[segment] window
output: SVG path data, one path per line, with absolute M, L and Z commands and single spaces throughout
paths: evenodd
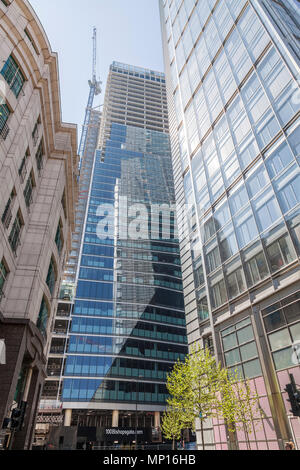
M 245 284 L 244 275 L 242 267 L 237 265 L 241 264 L 239 258 L 233 261 L 227 266 L 226 271 L 226 279 L 228 291 L 229 299 L 233 298 L 244 292 L 246 287 Z
M 55 264 L 53 259 L 52 257 L 50 263 L 46 280 L 46 283 L 48 287 L 51 294 L 52 295 L 53 295 L 56 281 L 56 277 L 57 279 Z
M 3 291 L 4 285 L 6 281 L 8 274 L 8 270 L 4 259 L 4 257 L 0 263 L 0 301 L 3 295 Z
M 21 71 L 20 68 L 12 56 L 10 56 L 2 69 L 1 73 L 2 75 L 10 86 L 11 89 L 15 96 L 18 97 L 23 87 L 25 80 L 24 76 Z
M 23 158 L 20 166 L 18 172 L 20 178 L 21 184 L 24 182 L 26 174 L 27 174 L 27 160 L 29 156 L 29 150 L 27 150 L 25 155 Z
M 41 121 L 40 117 L 39 117 L 36 123 L 32 133 L 33 145 L 36 146 L 39 138 L 39 127 L 41 123 Z
M 60 256 L 62 251 L 64 243 L 63 238 L 62 225 L 61 220 L 58 225 L 57 232 L 56 231 L 55 242 Z
M 39 146 L 35 157 L 36 159 L 37 168 L 39 173 L 40 173 L 43 168 L 43 153 L 44 155 L 43 147 L 43 143 L 41 142 Z
M 17 215 L 13 224 L 13 226 L 9 236 L 9 241 L 12 251 L 16 254 L 17 249 L 20 244 L 20 237 L 22 226 L 24 225 L 20 211 L 18 211 Z
M 224 278 L 223 277 L 223 273 L 220 272 L 211 278 L 210 282 L 211 286 L 210 292 L 211 296 L 211 300 L 212 308 L 217 308 L 223 304 L 227 301 L 227 296 Z
M 0 100 L 0 133 L 1 137 L 5 140 L 8 135 L 9 131 L 9 129 L 6 123 L 7 123 L 10 113 L 10 111 L 7 105 L 8 104 L 2 103 Z
M 206 293 L 206 289 L 205 288 L 198 291 L 197 292 L 197 310 L 200 322 L 205 320 L 210 317 L 209 316 L 208 302 Z
M 221 336 L 223 347 L 226 366 L 233 371 L 237 371 L 241 378 L 251 378 L 260 376 L 262 373 L 256 344 L 254 337 L 253 329 L 250 318 L 247 318 L 242 321 L 222 331 Z
M 49 308 L 46 301 L 44 297 L 43 297 L 37 322 L 37 326 L 40 331 L 45 338 L 46 334 L 48 321 L 50 315 Z
M 267 172 L 263 164 L 261 165 L 255 165 L 255 171 L 253 172 L 247 176 L 246 183 L 247 188 L 251 197 L 253 197 L 257 195 L 269 182 L 269 178 L 268 177 Z
M 300 180 L 299 167 L 295 164 L 286 171 L 280 178 L 276 180 L 275 187 L 276 192 L 283 213 L 285 213 L 299 204 L 300 200 Z
M 250 207 L 245 208 L 239 215 L 234 218 L 235 225 L 237 238 L 240 249 L 241 249 L 247 245 L 252 241 L 258 236 L 258 232 L 253 213 Z
M 24 197 L 27 208 L 29 208 L 32 202 L 32 195 L 33 189 L 35 185 L 33 174 L 32 170 L 28 179 L 23 193 L 24 195 Z
M 272 189 L 270 188 L 265 191 L 260 197 L 256 198 L 253 202 L 254 212 L 255 212 L 258 226 L 260 232 L 262 232 L 277 221 L 282 215 L 278 204 Z
M 296 349 L 300 339 L 300 315 L 300 300 L 299 302 L 300 293 L 299 291 L 294 294 L 270 306 L 262 311 L 262 315 L 272 354 L 276 370 L 284 369 L 288 367 L 295 367 L 297 358 Z
M 267 168 L 269 174 L 271 178 L 273 178 L 281 173 L 290 163 L 294 161 L 293 155 L 288 146 L 286 142 L 284 142 L 275 150 L 271 150 L 265 153 L 265 164 Z
M 16 194 L 15 191 L 15 189 L 13 189 L 7 203 L 3 214 L 1 219 L 3 224 L 6 229 L 8 229 L 12 218 L 12 211 L 11 213 L 12 208 L 12 204 Z
M 258 242 L 243 253 L 245 264 L 245 271 L 247 283 L 249 287 L 251 287 L 265 278 L 269 275 L 269 271 L 263 250 L 260 242 Z
M 273 242 L 267 241 L 267 254 L 272 272 L 275 272 L 280 269 L 284 266 L 292 262 L 295 258 L 296 254 L 290 237 L 287 233 L 280 235 L 283 230 L 279 230 L 277 235 L 278 239 Z M 270 240 L 276 237 L 276 231 L 274 231 L 274 235 L 269 236 Z
M 207 264 L 207 269 L 208 273 L 209 273 L 215 270 L 221 264 L 221 260 L 218 245 L 216 237 L 213 241 L 208 244 L 205 248 L 205 257 Z

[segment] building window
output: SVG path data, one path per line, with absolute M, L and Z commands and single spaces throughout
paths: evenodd
M 56 280 L 56 273 L 55 264 L 53 258 L 51 258 L 51 259 L 48 271 L 46 282 L 47 285 L 51 294 L 52 296 L 54 291 Z
M 61 202 L 62 204 L 64 215 L 66 220 L 67 218 L 67 212 L 66 197 L 65 192 L 64 190 Z
M 35 51 L 38 56 L 39 54 L 39 52 L 37 47 L 32 37 L 27 28 L 25 28 L 24 31 L 31 44 Z
M 11 89 L 15 96 L 18 97 L 23 87 L 25 80 L 24 76 L 21 71 L 20 68 L 12 56 L 10 56 L 2 69 L 1 73 L 2 75 L 10 86 Z
M 46 336 L 47 329 L 48 319 L 50 315 L 48 306 L 44 297 L 43 297 L 37 322 L 37 326 L 43 336 Z
M 33 173 L 32 170 L 28 179 L 23 193 L 24 195 L 24 197 L 27 208 L 29 208 L 32 203 L 32 195 L 33 189 L 35 185 L 34 180 Z
M 5 284 L 8 274 L 9 271 L 8 270 L 4 259 L 4 257 L 0 263 L 0 300 L 2 299 L 3 293 L 4 284 Z
M 253 329 L 250 318 L 246 318 L 246 319 L 222 331 L 221 332 L 221 336 L 225 361 L 226 365 L 232 372 L 236 371 L 241 378 L 248 378 L 250 379 L 262 375 L 261 367 L 258 355 L 257 347 L 255 342 Z
M 27 160 L 29 156 L 29 150 L 27 150 L 25 155 L 23 158 L 20 166 L 18 172 L 20 178 L 21 184 L 24 182 L 26 174 L 27 174 Z
M 18 211 L 17 215 L 13 224 L 13 226 L 9 237 L 9 241 L 12 251 L 16 254 L 17 249 L 20 244 L 20 238 L 22 226 L 24 225 L 20 211 Z
M 206 293 L 206 288 L 202 289 L 196 293 L 197 297 L 197 309 L 198 313 L 199 321 L 204 321 L 209 318 L 209 314 L 208 301 Z
M 300 338 L 300 290 L 298 292 L 270 306 L 262 311 L 262 314 L 265 330 L 268 337 L 270 348 L 276 370 L 284 369 L 290 367 L 294 367 L 300 364 L 299 358 L 297 354 L 297 346 L 299 346 Z
M 39 173 L 40 175 L 40 173 L 43 168 L 43 153 L 44 155 L 43 147 L 43 143 L 41 142 L 39 146 L 35 157 L 36 159 L 37 168 Z
M 41 123 L 41 121 L 40 117 L 39 117 L 36 123 L 32 133 L 32 137 L 34 146 L 36 146 L 38 142 L 39 136 L 39 127 Z
M 61 220 L 58 225 L 57 231 L 56 233 L 55 242 L 60 256 L 62 251 L 64 242 L 63 239 L 62 225 Z
M 12 204 L 16 194 L 15 191 L 15 189 L 13 189 L 7 203 L 3 214 L 1 219 L 3 224 L 6 229 L 8 229 L 11 222 L 12 216 L 12 211 L 11 213 L 12 208 Z
M 270 236 L 270 240 L 275 237 L 278 239 L 272 243 L 269 242 L 266 248 L 268 259 L 270 264 L 271 272 L 275 272 L 279 270 L 290 263 L 296 258 L 296 254 L 291 240 L 290 236 L 286 233 L 280 236 L 281 230 L 278 231 L 277 238 L 275 234 L 276 230 Z
M 0 136 L 5 140 L 9 132 L 9 127 L 8 129 L 7 123 L 10 113 L 10 111 L 7 105 L 8 104 L 3 103 L 1 104 L 0 105 Z

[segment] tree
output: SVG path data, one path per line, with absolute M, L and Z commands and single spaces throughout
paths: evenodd
M 259 396 L 256 391 L 252 388 L 249 379 L 241 380 L 235 372 L 229 379 L 226 385 L 226 396 L 224 400 L 224 409 L 223 416 L 227 423 L 230 432 L 235 432 L 240 430 L 244 431 L 248 449 L 250 449 L 250 444 L 249 435 L 251 435 L 255 429 L 257 429 L 263 425 L 261 420 L 264 416 L 263 410 L 261 409 L 259 401 Z
M 183 363 L 177 360 L 172 371 L 167 378 L 167 388 L 170 395 L 167 401 L 170 410 L 179 414 L 181 422 L 185 423 L 185 427 L 193 427 L 196 418 L 200 420 L 201 437 L 203 450 L 205 449 L 204 430 L 204 424 L 208 419 L 217 418 L 225 421 L 230 432 L 234 432 L 242 428 L 245 432 L 247 439 L 252 430 L 252 423 L 256 426 L 258 413 L 261 415 L 258 396 L 251 388 L 249 382 L 239 379 L 237 375 L 222 367 L 211 355 L 208 349 L 202 349 L 194 347 Z
M 187 423 L 183 420 L 184 418 L 182 412 L 178 410 L 170 408 L 163 415 L 161 427 L 164 437 L 172 441 L 172 449 L 175 450 L 175 441 L 180 439 L 182 430 L 187 427 Z
M 227 377 L 227 371 L 220 366 L 210 354 L 208 350 L 198 349 L 194 348 L 189 356 L 187 356 L 184 363 L 178 362 L 175 365 L 173 370 L 167 379 L 167 386 L 170 396 L 167 402 L 170 408 L 178 410 L 186 417 L 185 422 L 193 422 L 199 418 L 201 431 L 202 445 L 203 450 L 205 449 L 204 434 L 204 423 L 208 418 L 219 417 L 222 413 L 222 406 L 221 397 L 222 385 Z

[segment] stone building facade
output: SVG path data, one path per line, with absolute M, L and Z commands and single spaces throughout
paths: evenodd
M 4 340 L 6 355 L 5 364 L 0 365 L 0 445 L 15 449 L 30 449 L 38 402 L 45 376 L 46 358 L 49 347 L 49 336 L 57 303 L 58 291 L 66 257 L 71 241 L 71 232 L 74 228 L 74 208 L 78 192 L 77 130 L 75 125 L 62 123 L 57 55 L 53 53 L 42 26 L 27 0 L 0 0 L 0 339 Z M 12 408 L 22 409 L 25 413 L 23 425 L 14 429 L 7 422 L 12 416 Z

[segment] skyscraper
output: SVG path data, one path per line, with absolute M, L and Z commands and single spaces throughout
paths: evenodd
M 80 251 L 75 300 L 69 332 L 69 340 L 63 377 L 62 401 L 65 412 L 65 426 L 76 426 L 77 442 L 80 446 L 86 441 L 105 445 L 114 443 L 151 442 L 159 439 L 160 412 L 165 409 L 167 393 L 165 382 L 167 373 L 178 358 L 184 359 L 187 350 L 180 261 L 175 219 L 173 179 L 169 138 L 167 106 L 164 74 L 115 62 L 110 66 L 100 131 L 99 148 L 96 152 L 89 191 L 88 208 L 85 215 L 84 230 Z
M 52 50 L 41 23 L 27 0 L 16 2 L 0 1 L 0 207 L 0 339 L 5 345 L 0 364 L 0 450 L 6 448 L 22 450 L 31 448 L 33 436 L 32 431 L 36 416 L 37 407 L 46 372 L 46 357 L 50 343 L 50 333 L 56 307 L 60 280 L 64 267 L 65 256 L 70 247 L 70 235 L 74 228 L 74 208 L 78 194 L 77 172 L 78 168 L 77 145 L 77 130 L 75 125 L 63 123 L 61 117 L 57 56 Z
M 197 342 L 208 347 L 226 367 L 239 370 L 241 377 L 251 379 L 251 388 L 259 393 L 265 416 L 249 441 L 243 432 L 235 437 L 240 449 L 282 449 L 284 439 L 293 439 L 299 447 L 299 419 L 291 412 L 285 388 L 290 382 L 289 372 L 300 383 L 299 353 L 300 327 L 300 295 L 299 270 L 300 236 L 299 116 L 300 102 L 299 79 L 299 17 L 295 2 L 263 0 L 200 0 L 160 0 L 160 5 L 170 118 L 170 129 L 177 204 L 186 207 L 188 225 L 187 236 L 183 236 L 183 218 L 179 225 L 185 305 L 189 345 Z M 226 450 L 231 444 L 225 424 L 214 420 L 206 429 L 205 440 L 208 447 Z

